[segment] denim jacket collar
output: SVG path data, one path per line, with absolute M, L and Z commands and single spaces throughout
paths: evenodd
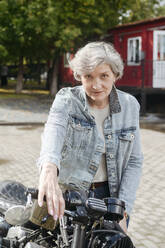
M 118 96 L 117 91 L 115 86 L 114 84 L 109 97 L 110 110 L 110 114 L 113 114 L 121 112 L 121 107 Z M 88 111 L 89 109 L 89 105 L 85 91 L 82 85 L 82 99 L 84 106 L 84 111 Z
M 111 91 L 110 95 L 109 99 L 110 97 L 110 113 L 113 114 L 121 112 L 121 106 L 119 100 L 119 99 L 115 85 L 113 85 L 113 87 Z

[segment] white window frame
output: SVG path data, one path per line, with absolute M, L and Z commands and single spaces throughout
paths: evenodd
M 128 38 L 127 43 L 127 65 L 140 65 L 141 63 L 141 44 L 142 38 L 140 36 L 136 37 Z M 139 59 L 137 63 L 136 60 L 136 43 L 137 39 L 139 41 L 139 45 L 138 52 Z M 132 41 L 132 50 L 131 52 L 130 44 Z M 131 57 L 133 57 L 133 60 L 131 60 Z
M 160 46 L 161 44 L 160 49 L 160 58 L 159 60 L 157 55 L 158 51 L 158 36 L 161 35 L 165 36 L 165 31 L 163 30 L 157 30 L 159 31 L 154 31 L 154 38 L 153 53 L 153 59 L 159 61 L 165 61 L 164 56 L 163 56 L 165 52 L 164 50 L 165 48 L 163 47 L 165 47 L 163 43 L 163 39 L 161 37 L 160 42 L 161 43 Z
M 64 67 L 67 68 L 69 68 L 70 67 L 68 61 L 67 57 L 70 57 L 70 53 L 68 52 L 66 53 L 64 53 L 63 59 L 64 63 Z

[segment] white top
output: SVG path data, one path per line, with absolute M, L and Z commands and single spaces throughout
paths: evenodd
M 93 180 L 93 182 L 101 182 L 109 180 L 107 178 L 106 157 L 105 154 L 105 140 L 103 128 L 104 128 L 104 121 L 109 114 L 110 109 L 109 108 L 109 103 L 105 108 L 101 109 L 99 109 L 89 106 L 89 109 L 91 114 L 95 119 L 96 125 L 99 133 L 101 137 L 104 141 L 104 153 L 103 153 L 99 167 Z

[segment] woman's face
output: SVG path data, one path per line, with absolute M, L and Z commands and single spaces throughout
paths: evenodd
M 89 102 L 91 106 L 99 108 L 103 108 L 108 104 L 109 100 L 109 95 L 112 89 L 113 84 L 115 81 L 115 76 L 111 69 L 109 65 L 105 64 L 99 64 L 94 70 L 94 71 L 88 74 L 85 74 L 81 76 L 81 81 L 85 91 L 88 97 Z

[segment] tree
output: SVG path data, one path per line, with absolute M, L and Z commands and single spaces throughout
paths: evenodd
M 165 16 L 165 1 L 163 0 L 159 1 L 163 3 L 159 6 L 158 7 L 156 10 L 156 16 Z
M 163 0 L 135 0 L 132 4 L 130 8 L 127 12 L 126 15 L 123 15 L 122 20 L 123 23 L 125 23 L 137 21 L 143 20 L 160 16 L 160 12 L 159 14 L 158 11 L 160 8 L 160 2 Z
M 37 59 L 48 56 L 49 48 L 47 54 L 44 48 L 47 44 L 45 41 L 45 35 L 44 38 L 40 35 L 42 30 L 46 30 L 49 23 L 48 18 L 48 12 L 44 19 L 41 19 L 45 9 L 48 5 L 46 0 L 39 1 L 21 0 L 0 0 L 0 43 L 7 52 L 8 56 L 8 60 L 12 60 L 13 62 L 18 64 L 18 74 L 17 79 L 16 92 L 18 93 L 22 90 L 23 86 L 23 63 L 26 58 Z
M 8 52 L 4 46 L 0 44 L 0 64 L 5 64 L 8 60 L 9 56 Z
M 89 0 L 76 0 L 72 1 L 64 0 L 9 0 L 0 0 L 0 42 L 1 46 L 0 51 L 3 50 L 3 54 L 6 56 L 19 65 L 17 80 L 16 92 L 20 92 L 23 87 L 23 65 L 24 61 L 52 61 L 52 68 L 49 76 L 51 83 L 50 90 L 52 95 L 56 94 L 58 77 L 57 77 L 59 58 L 65 52 L 74 51 L 88 41 L 98 39 L 101 35 L 106 33 L 108 29 L 118 24 L 125 22 L 143 19 L 151 13 L 151 14 L 155 13 L 155 6 L 158 6 L 157 0 Z

